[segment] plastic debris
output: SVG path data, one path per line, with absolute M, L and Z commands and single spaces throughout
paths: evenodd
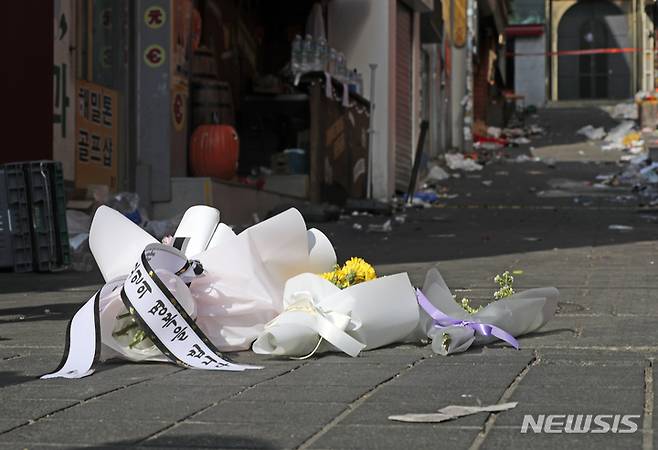
M 74 252 L 78 250 L 81 246 L 89 237 L 89 233 L 78 233 L 69 238 L 69 245 L 70 247 Z
M 90 228 L 91 222 L 91 217 L 87 214 L 79 210 L 67 209 L 66 212 L 67 229 L 69 236 L 74 236 L 78 234 L 84 233 L 88 233 Z
M 139 194 L 128 192 L 120 192 L 108 198 L 106 205 L 121 213 L 136 224 L 141 225 L 143 221 L 142 214 L 139 208 Z
M 527 138 L 522 136 L 520 137 L 514 138 L 509 140 L 510 143 L 516 145 L 525 145 L 530 143 L 531 141 Z
M 633 130 L 635 126 L 635 122 L 626 120 L 622 122 L 610 130 L 604 140 L 607 144 L 602 147 L 602 150 L 606 151 L 613 150 L 622 150 L 627 147 L 624 142 L 627 135 Z
M 492 126 L 488 126 L 490 127 L 487 127 L 487 135 L 495 138 L 500 138 L 502 134 L 502 132 L 501 128 L 496 127 Z
M 611 113 L 612 117 L 618 119 L 625 119 L 636 120 L 638 117 L 638 111 L 636 103 L 620 103 L 615 105 Z
M 634 227 L 626 225 L 612 224 L 613 225 L 609 225 L 608 229 L 614 231 L 626 232 L 634 230 Z
M 381 224 L 369 224 L 368 227 L 368 231 L 375 232 L 391 232 L 392 230 L 391 220 L 390 219 L 385 222 Z
M 446 162 L 449 168 L 453 170 L 463 170 L 467 172 L 474 171 L 478 171 L 483 169 L 483 166 L 475 161 L 474 160 L 465 158 L 463 154 L 459 153 L 452 154 L 448 153 L 445 156 Z
M 537 157 L 533 157 L 526 154 L 523 154 L 519 155 L 515 158 L 510 160 L 510 162 L 518 163 L 533 162 L 541 162 L 541 158 Z
M 437 165 L 433 165 L 430 170 L 428 174 L 425 179 L 425 183 L 442 181 L 450 178 L 450 174 L 449 174 L 441 167 Z
M 588 140 L 601 140 L 607 135 L 603 127 L 596 128 L 591 125 L 587 125 L 577 130 L 576 134 L 585 136 Z
M 354 223 L 352 226 L 353 229 L 359 231 L 357 230 L 362 230 L 364 226 L 359 223 Z

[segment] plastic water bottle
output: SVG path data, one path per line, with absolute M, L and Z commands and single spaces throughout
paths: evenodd
M 296 35 L 292 43 L 291 50 L 291 69 L 294 74 L 299 73 L 301 70 L 303 61 L 302 60 L 303 43 L 301 35 Z
M 355 93 L 359 93 L 360 95 L 358 84 L 358 76 L 357 71 L 358 70 L 354 69 L 353 70 L 348 72 L 348 81 L 349 91 Z
M 339 52 L 336 59 L 336 73 L 335 77 L 342 82 L 348 82 L 348 74 L 345 57 L 343 53 Z
M 303 59 L 302 72 L 307 72 L 312 70 L 314 54 L 314 44 L 312 36 L 309 34 L 307 34 L 304 40 L 303 45 Z
M 325 38 L 321 37 L 318 40 L 315 50 L 314 66 L 312 70 L 321 71 L 325 71 L 327 64 L 327 42 Z
M 328 62 L 328 66 L 327 70 L 330 74 L 330 75 L 334 77 L 336 76 L 337 54 L 336 50 L 332 47 L 329 52 Z

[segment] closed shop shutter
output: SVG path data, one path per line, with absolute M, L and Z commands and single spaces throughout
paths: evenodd
M 395 108 L 395 186 L 397 191 L 405 191 L 408 186 L 412 163 L 412 11 L 398 0 L 396 19 L 396 72 L 395 93 L 396 97 Z

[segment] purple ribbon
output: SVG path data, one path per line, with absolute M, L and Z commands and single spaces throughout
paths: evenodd
M 487 337 L 494 336 L 508 343 L 519 350 L 519 343 L 513 336 L 495 325 L 470 321 L 465 321 L 451 317 L 444 313 L 434 306 L 420 290 L 416 289 L 417 300 L 422 309 L 432 317 L 434 326 L 438 328 L 445 328 L 451 326 L 458 326 L 470 328 L 476 333 Z

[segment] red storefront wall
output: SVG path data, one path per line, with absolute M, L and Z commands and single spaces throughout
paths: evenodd
M 52 74 L 53 70 L 53 2 L 40 0 L 3 1 L 0 25 L 2 32 L 2 67 L 0 71 L 3 109 L 0 139 L 0 163 L 23 160 L 52 159 L 52 140 L 53 126 L 52 122 L 53 88 Z

